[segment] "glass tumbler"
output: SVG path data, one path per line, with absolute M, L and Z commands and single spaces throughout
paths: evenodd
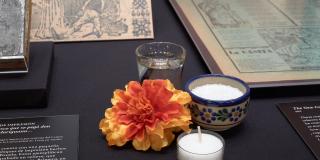
M 139 78 L 141 82 L 145 79 L 169 79 L 173 83 L 175 87 L 181 89 L 181 79 L 184 62 L 186 57 L 186 53 L 185 49 L 181 46 L 173 43 L 167 42 L 154 42 L 150 43 L 146 43 L 139 46 L 136 50 L 137 64 L 138 66 Z

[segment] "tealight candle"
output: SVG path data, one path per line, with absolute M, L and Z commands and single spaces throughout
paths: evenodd
M 210 131 L 204 130 L 200 133 L 198 131 L 194 130 L 190 133 L 184 133 L 179 136 L 177 140 L 178 150 L 178 160 L 221 160 L 223 159 L 224 147 L 224 141 L 222 137 L 218 134 Z

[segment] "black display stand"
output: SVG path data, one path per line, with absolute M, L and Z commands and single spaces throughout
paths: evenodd
M 30 43 L 30 54 L 29 73 L 20 75 L 10 75 L 0 76 L 0 108 L 7 108 L 44 107 L 47 105 L 47 102 L 49 91 L 50 76 L 51 72 L 53 57 L 53 43 L 49 42 L 43 42 L 39 43 Z

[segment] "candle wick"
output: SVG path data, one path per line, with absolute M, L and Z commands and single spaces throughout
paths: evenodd
M 198 134 L 199 142 L 202 143 L 202 138 L 201 127 L 199 126 L 197 127 L 198 131 Z

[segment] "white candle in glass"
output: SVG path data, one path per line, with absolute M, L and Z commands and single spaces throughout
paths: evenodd
M 179 136 L 177 140 L 178 150 L 178 160 L 221 160 L 223 159 L 224 147 L 225 144 L 223 139 L 221 136 L 214 132 L 203 130 L 202 129 L 201 137 L 200 139 L 199 134 L 197 130 L 193 130 L 192 132 L 188 134 L 184 133 Z

